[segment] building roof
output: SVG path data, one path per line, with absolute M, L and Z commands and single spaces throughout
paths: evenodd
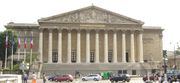
M 39 24 L 31 23 L 17 23 L 11 22 L 6 25 L 4 26 L 7 28 L 11 28 L 15 27 L 22 28 L 26 27 L 27 28 L 38 28 L 39 26 Z
M 143 25 L 144 23 L 144 22 L 122 15 L 121 15 L 117 13 L 115 13 L 105 9 L 92 5 L 92 6 L 85 7 L 83 8 L 68 12 L 52 16 L 44 18 L 38 20 L 38 22 L 57 22 L 57 21 L 61 23 L 104 23 L 121 24 L 138 24 Z M 116 22 L 113 22 L 114 21 Z

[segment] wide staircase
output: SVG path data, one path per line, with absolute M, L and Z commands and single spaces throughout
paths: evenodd
M 103 71 L 110 71 L 116 73 L 117 73 L 118 70 L 137 70 L 141 71 L 143 67 L 144 68 L 148 68 L 144 66 L 147 66 L 147 64 L 137 63 L 101 63 L 95 64 L 97 63 L 92 63 L 86 64 L 88 63 L 80 64 L 76 63 L 66 64 L 65 63 L 61 64 L 51 63 L 52 64 L 46 63 L 44 63 L 42 69 L 41 73 L 42 72 L 45 72 L 47 74 L 70 74 L 74 75 L 76 71 L 78 71 L 82 74 L 98 73 L 102 72 Z
M 126 70 L 131 72 L 132 70 L 136 70 L 138 75 L 139 74 L 146 74 L 147 72 L 147 70 L 155 69 L 159 69 L 156 67 L 158 67 L 156 63 L 97 63 L 99 64 L 95 63 L 70 63 L 72 64 L 63 63 L 59 64 L 59 63 L 38 63 L 39 62 L 35 63 L 31 66 L 30 71 L 30 75 L 33 71 L 34 72 L 46 73 L 46 75 L 55 74 L 70 74 L 75 75 L 76 70 L 77 71 L 81 73 L 83 75 L 94 73 L 99 73 L 105 71 L 110 71 L 114 73 L 116 73 L 120 70 Z M 42 67 L 41 69 L 40 64 L 42 65 Z M 140 73 L 137 72 L 142 72 Z M 129 73 L 128 71 L 127 73 Z

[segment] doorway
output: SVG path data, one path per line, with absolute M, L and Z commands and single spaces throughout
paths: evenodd
M 126 54 L 126 62 L 129 62 L 129 55 L 127 51 Z

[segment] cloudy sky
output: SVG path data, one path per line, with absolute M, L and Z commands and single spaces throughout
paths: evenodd
M 22 23 L 37 23 L 37 20 L 43 17 L 47 17 L 65 12 L 66 12 L 70 11 L 89 6 L 94 5 L 123 15 L 139 20 L 143 21 L 145 23 L 144 26 L 159 26 L 164 29 L 163 34 L 163 49 L 172 50 L 174 46 L 178 41 L 180 44 L 180 20 L 179 22 L 180 16 L 180 1 L 178 0 L 0 0 L 0 31 L 4 31 L 5 30 L 4 25 L 5 25 L 9 22 Z M 171 41 L 174 44 L 170 44 Z

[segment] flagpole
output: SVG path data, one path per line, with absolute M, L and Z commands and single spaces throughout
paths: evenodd
M 5 42 L 6 40 L 5 47 L 6 47 L 5 52 L 5 64 L 4 69 L 8 68 L 7 67 L 7 54 L 8 42 L 8 32 L 6 32 L 6 38 Z
M 26 62 L 26 41 L 27 43 L 26 35 L 26 31 L 25 33 L 24 37 L 25 35 L 24 44 L 24 62 Z
M 20 31 L 18 34 L 18 63 L 20 61 L 20 57 L 19 59 L 20 53 L 20 46 L 21 48 L 20 41 L 21 41 L 20 38 Z
M 14 37 L 13 32 L 12 30 L 12 42 L 11 40 L 12 46 L 12 50 L 11 63 L 11 70 L 13 70 L 13 57 L 14 57 L 13 53 L 14 41 L 13 35 Z
M 32 63 L 32 53 L 33 41 L 33 32 L 31 32 L 31 36 L 30 45 L 31 50 L 30 61 L 30 66 Z
M 11 70 L 13 70 L 13 56 L 14 58 L 13 51 L 13 45 L 12 47 L 12 51 L 11 62 Z
M 31 50 L 30 61 L 30 66 L 32 63 L 32 48 Z
M 18 55 L 17 59 L 18 57 L 18 63 L 20 60 L 19 59 L 20 53 L 20 49 L 18 47 Z
M 26 48 L 24 48 L 24 62 L 26 62 Z
M 4 69 L 8 68 L 7 67 L 7 48 L 6 46 L 5 57 L 5 65 Z

